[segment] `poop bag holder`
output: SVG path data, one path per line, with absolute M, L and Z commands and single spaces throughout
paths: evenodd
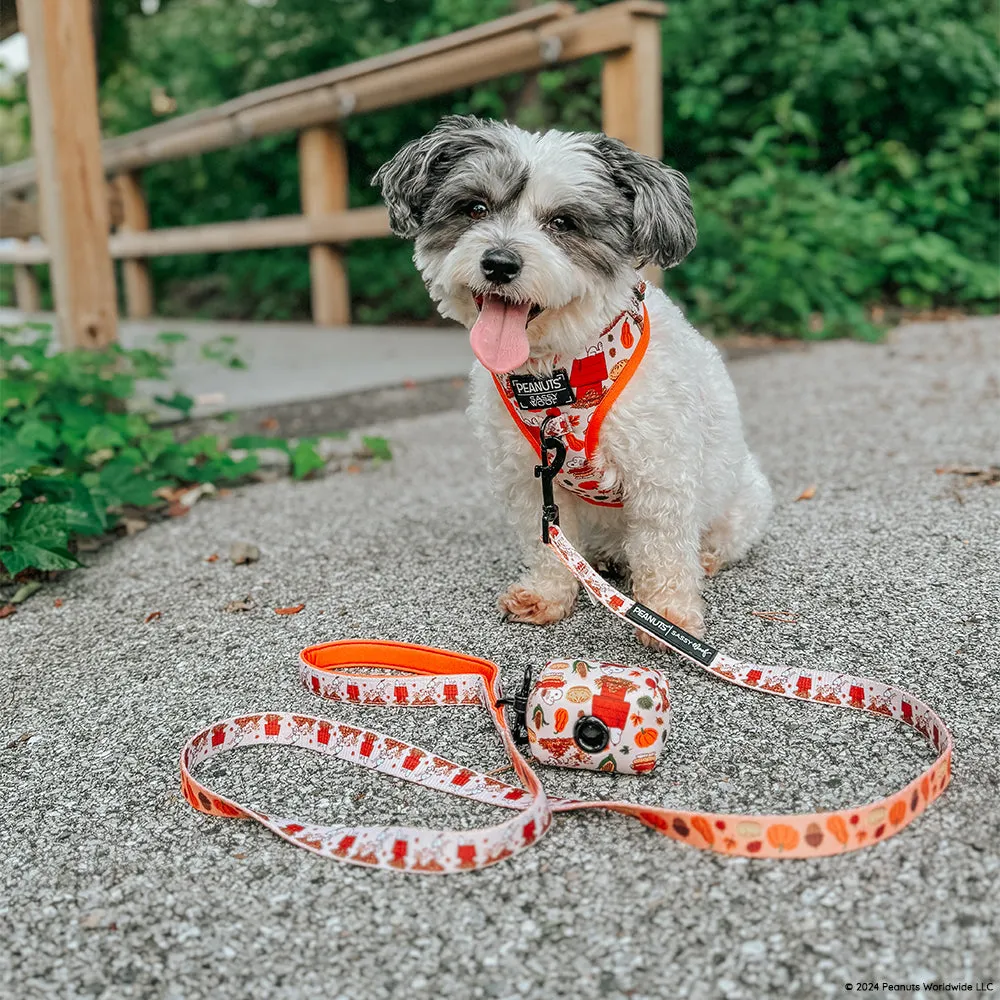
M 520 696 L 502 702 L 513 706 L 513 736 L 540 764 L 635 774 L 649 773 L 654 769 L 669 732 L 670 708 L 668 680 L 661 674 L 648 668 L 593 660 L 563 659 L 550 661 L 533 685 L 527 672 Z

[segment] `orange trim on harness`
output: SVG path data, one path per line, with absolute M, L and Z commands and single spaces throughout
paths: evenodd
M 599 431 L 605 417 L 613 404 L 635 371 L 647 348 L 650 334 L 649 312 L 643 302 L 643 325 L 641 335 L 634 351 L 620 375 L 612 384 L 602 398 L 591 417 L 585 438 L 585 454 L 588 461 L 592 461 L 598 444 Z

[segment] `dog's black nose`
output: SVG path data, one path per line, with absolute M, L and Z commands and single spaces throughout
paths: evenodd
M 487 280 L 500 284 L 507 284 L 514 280 L 520 272 L 522 265 L 522 261 L 519 255 L 511 250 L 501 249 L 491 249 L 486 252 L 481 259 L 481 269 Z

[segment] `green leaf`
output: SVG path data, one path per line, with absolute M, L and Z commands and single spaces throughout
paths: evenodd
M 104 497 L 108 508 L 127 504 L 141 507 L 155 505 L 160 502 L 153 491 L 172 484 L 167 480 L 154 480 L 143 474 L 139 474 L 131 463 L 114 460 L 100 469 L 99 490 Z
M 0 514 L 1 514 L 12 508 L 15 503 L 21 498 L 22 494 L 20 489 L 13 487 L 0 491 Z
M 35 382 L 16 380 L 5 374 L 0 387 L 0 412 L 7 412 L 17 407 L 29 408 L 35 404 L 41 396 L 43 391 L 43 386 Z
M 0 548 L 0 558 L 9 574 L 14 576 L 26 569 L 33 568 L 46 571 L 76 568 L 81 565 L 68 551 L 62 548 L 47 548 L 33 543 L 23 542 L 15 542 L 5 549 Z
M 320 468 L 325 464 L 311 442 L 303 440 L 299 442 L 291 454 L 292 474 L 295 479 L 301 479 Z
M 4 441 L 0 450 L 0 473 L 24 473 L 44 463 L 44 455 L 33 448 L 25 448 L 14 442 Z
M 186 416 L 193 407 L 195 402 L 193 398 L 176 391 L 171 397 L 154 396 L 155 401 L 167 407 L 178 410 Z
M 52 547 L 62 547 L 66 545 L 68 538 L 65 507 L 61 504 L 45 503 L 25 503 L 7 518 L 8 533 L 7 537 L 9 542 L 26 542 L 42 544 Z
M 369 452 L 373 458 L 387 461 L 392 459 L 392 454 L 388 443 L 386 439 L 382 437 L 372 436 L 362 436 L 362 443 Z
M 41 448 L 51 452 L 58 448 L 59 439 L 53 424 L 39 420 L 27 420 L 18 430 L 15 439 L 18 444 L 27 449 L 34 449 Z
M 156 340 L 165 345 L 171 346 L 187 342 L 189 338 L 188 335 L 182 332 L 167 331 L 156 334 Z
M 154 462 L 167 450 L 175 446 L 173 433 L 168 429 L 160 429 L 152 431 L 141 438 L 140 443 L 141 452 L 147 461 Z
M 98 425 L 90 428 L 85 439 L 85 446 L 87 450 L 92 452 L 104 449 L 112 449 L 120 447 L 126 443 L 125 439 L 118 431 L 103 425 Z
M 282 438 L 275 438 L 257 435 L 244 435 L 231 440 L 230 447 L 234 449 L 253 451 L 264 449 L 276 449 L 289 452 L 290 448 L 288 441 Z

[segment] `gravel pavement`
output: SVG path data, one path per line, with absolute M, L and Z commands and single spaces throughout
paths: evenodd
M 473 709 L 394 711 L 323 705 L 298 686 L 295 655 L 304 645 L 355 635 L 452 647 L 497 660 L 512 682 L 526 663 L 569 654 L 658 665 L 671 674 L 675 710 L 672 740 L 655 776 L 631 778 L 545 770 L 551 793 L 620 796 L 690 808 L 768 811 L 833 808 L 886 794 L 910 779 L 932 756 L 918 736 L 887 720 L 821 710 L 730 688 L 677 659 L 640 648 L 627 628 L 584 601 L 570 620 L 545 629 L 501 623 L 493 601 L 519 570 L 503 514 L 488 496 L 464 414 L 452 411 L 383 423 L 397 459 L 377 469 L 298 484 L 282 481 L 239 490 L 87 557 L 92 567 L 47 587 L 0 625 L 0 995 L 15 998 L 516 998 L 818 998 L 846 996 L 845 984 L 992 984 L 1000 992 L 1000 757 L 995 709 L 1000 693 L 1000 486 L 973 485 L 936 467 L 1000 464 L 1000 320 L 905 326 L 881 346 L 841 342 L 733 362 L 750 441 L 775 487 L 777 509 L 765 539 L 745 563 L 722 572 L 708 586 L 708 639 L 743 658 L 849 669 L 907 687 L 941 712 L 956 740 L 953 784 L 941 801 L 899 836 L 863 852 L 812 861 L 749 861 L 701 853 L 613 815 L 562 815 L 535 848 L 484 872 L 434 879 L 369 871 L 315 858 L 254 825 L 196 814 L 178 795 L 177 752 L 184 739 L 213 719 L 265 708 L 332 715 L 394 732 L 476 767 L 496 767 L 503 757 L 484 717 Z M 216 786 L 256 806 L 314 818 L 473 825 L 496 821 L 493 811 L 286 748 L 226 755 L 211 767 Z M 224 553 L 238 539 L 260 546 L 260 562 L 233 567 Z M 796 623 L 765 622 L 752 611 L 792 610 Z M 221 606 L 249 593 L 256 609 L 230 615 Z M 302 602 L 304 612 L 281 618 L 272 609 Z M 811 483 L 814 499 L 794 500 Z

